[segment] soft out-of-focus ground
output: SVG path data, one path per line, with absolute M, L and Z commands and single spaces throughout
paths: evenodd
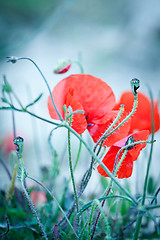
M 48 80 L 51 88 L 61 79 L 69 74 L 75 73 L 79 73 L 78 67 L 74 64 L 69 73 L 59 76 L 53 75 L 52 71 L 58 60 L 62 58 L 66 58 L 77 59 L 80 53 L 85 72 L 100 78 L 107 82 L 113 89 L 117 98 L 120 96 L 121 92 L 130 89 L 129 81 L 135 77 L 141 80 L 141 91 L 148 93 L 146 85 L 150 86 L 153 92 L 155 98 L 158 98 L 160 89 L 160 0 L 111 1 L 82 0 L 54 1 L 21 1 L 16 0 L 14 1 L 0 1 L 0 28 L 1 32 L 0 39 L 0 81 L 2 82 L 4 73 L 19 97 L 25 105 L 33 100 L 42 92 L 44 93 L 42 99 L 31 110 L 40 115 L 49 119 L 47 105 L 48 91 L 39 74 L 35 68 L 29 62 L 23 61 L 14 64 L 6 63 L 5 57 L 10 55 L 30 57 L 35 60 Z M 16 113 L 16 124 L 17 134 L 25 138 L 25 161 L 28 171 L 31 175 L 38 176 L 37 166 L 37 162 L 41 165 L 50 164 L 51 159 L 47 142 L 48 136 L 52 127 L 45 123 L 36 120 L 25 114 L 20 113 Z M 135 177 L 139 178 L 138 185 L 139 191 L 143 182 L 146 164 L 148 156 L 149 147 L 140 157 L 135 164 L 133 175 L 129 181 L 135 182 Z M 160 133 L 155 134 L 156 143 L 155 144 L 151 172 L 157 182 L 160 174 L 159 161 L 159 149 Z M 0 138 L 12 132 L 11 112 L 0 112 L 1 121 L 0 130 Z M 58 129 L 54 137 L 54 145 L 60 157 L 63 151 L 66 141 L 65 133 Z M 77 175 L 81 177 L 83 169 L 89 167 L 89 159 L 84 151 L 84 156 L 78 166 Z M 88 189 L 95 188 L 94 182 L 97 183 L 97 173 L 95 172 Z M 0 182 L 3 187 L 7 186 L 7 181 L 3 181 L 5 174 L 1 168 Z M 64 176 L 69 175 L 65 167 Z M 65 154 L 64 159 L 67 163 L 67 154 Z M 137 188 L 134 184 L 133 191 Z

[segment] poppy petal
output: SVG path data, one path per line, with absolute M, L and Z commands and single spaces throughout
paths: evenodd
M 129 150 L 129 153 L 132 157 L 133 161 L 137 160 L 138 156 L 139 156 L 140 152 L 146 145 L 146 143 L 141 143 L 143 144 L 138 144 L 134 146 L 134 147 Z M 139 131 L 133 134 L 132 135 L 134 139 L 135 142 L 140 141 L 145 141 L 147 140 L 149 135 L 149 131 L 147 130 L 142 130 L 144 131 Z
M 72 115 L 72 119 L 71 126 L 78 134 L 82 134 L 87 128 L 87 122 L 84 114 L 80 113 L 76 113 Z M 67 94 L 66 99 L 66 103 L 67 109 L 70 105 L 71 107 L 73 112 L 77 110 L 81 110 L 84 111 L 84 110 L 80 102 L 76 101 L 73 96 L 74 89 L 70 88 Z
M 139 92 L 138 95 L 138 105 L 135 112 L 133 116 L 132 116 L 130 133 L 134 132 L 136 130 L 149 130 L 151 134 L 151 103 L 148 97 L 143 94 L 144 93 Z M 130 112 L 133 106 L 134 98 L 134 97 L 131 91 L 126 91 L 128 92 L 124 92 L 121 97 L 119 103 L 116 104 L 114 108 L 116 110 L 121 106 L 119 105 L 124 104 L 125 108 L 126 111 Z M 154 103 L 154 127 L 155 127 L 154 131 L 157 132 L 160 127 L 160 119 L 158 109 L 158 104 L 156 100 Z
M 133 168 L 133 161 L 131 156 L 128 152 L 124 159 L 116 175 L 117 177 L 122 179 L 123 178 L 129 178 L 131 176 Z M 113 170 L 114 165 L 116 156 L 120 148 L 115 146 L 111 146 L 109 150 L 105 156 L 102 161 L 107 168 L 112 172 Z M 109 177 L 103 168 L 99 165 L 97 168 L 98 172 L 103 176 L 105 177 Z M 123 153 L 121 153 L 119 157 L 119 161 L 121 158 Z
M 65 102 L 65 98 L 69 88 L 73 88 L 74 90 L 74 99 L 81 103 L 84 109 L 86 117 L 90 122 L 94 119 L 98 119 L 102 117 L 107 113 L 111 111 L 115 104 L 115 97 L 113 92 L 111 88 L 105 82 L 98 78 L 85 74 L 76 74 L 68 77 L 59 82 L 55 87 L 52 92 L 52 95 L 58 110 L 60 114 L 64 116 L 63 109 L 62 111 L 62 106 L 64 106 Z M 50 96 L 49 95 L 48 102 L 48 107 L 51 118 L 55 119 L 59 119 L 57 114 L 53 106 Z
M 103 145 L 105 145 L 109 147 L 114 144 L 114 143 L 127 136 L 130 130 L 130 120 L 131 122 L 130 118 L 129 120 L 125 122 L 122 126 L 113 133 L 105 140 Z M 88 126 L 88 130 L 90 134 L 94 141 L 95 142 L 97 142 L 104 133 L 110 126 L 114 120 L 114 118 L 113 117 L 104 124 L 94 124 L 89 127 Z M 119 120 L 111 130 L 111 131 L 127 116 L 124 114 L 123 113 Z

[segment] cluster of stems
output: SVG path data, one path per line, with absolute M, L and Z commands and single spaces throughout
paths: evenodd
M 108 223 L 104 215 L 103 208 L 105 201 L 109 194 L 113 183 L 115 183 L 130 200 L 135 206 L 138 206 L 138 202 L 135 197 L 130 194 L 119 182 L 115 177 L 128 151 L 128 148 L 137 144 L 148 143 L 148 141 L 142 141 L 131 143 L 120 149 L 116 157 L 113 172 L 111 173 L 108 169 L 98 157 L 101 151 L 105 139 L 115 132 L 118 129 L 132 116 L 136 109 L 138 100 L 137 99 L 137 90 L 139 87 L 139 80 L 135 79 L 131 80 L 131 86 L 132 92 L 134 96 L 134 104 L 132 110 L 124 120 L 118 124 L 117 124 L 124 110 L 124 106 L 122 105 L 119 112 L 117 116 L 111 125 L 102 136 L 95 145 L 93 151 L 90 147 L 86 142 L 71 126 L 72 118 L 73 114 L 78 113 L 85 113 L 82 111 L 78 111 L 72 112 L 71 106 L 68 109 L 70 114 L 67 114 L 67 109 L 64 105 L 65 119 L 63 119 L 56 106 L 53 98 L 51 90 L 47 81 L 42 72 L 35 62 L 32 59 L 24 57 L 18 58 L 12 57 L 7 61 L 14 63 L 20 60 L 27 60 L 33 63 L 41 75 L 47 87 L 54 107 L 59 117 L 60 123 L 48 120 L 37 115 L 32 112 L 28 111 L 27 107 L 24 108 L 17 96 L 12 91 L 9 96 L 10 102 L 8 107 L 3 107 L 0 109 L 12 110 L 13 127 L 14 131 L 15 143 L 17 147 L 17 155 L 19 162 L 19 166 L 21 170 L 20 179 L 24 193 L 32 212 L 36 218 L 44 238 L 48 240 L 47 235 L 35 209 L 29 195 L 27 190 L 25 181 L 26 176 L 35 181 L 43 187 L 52 197 L 55 200 L 63 214 L 65 219 L 72 229 L 75 235 L 75 237 L 80 239 L 84 231 L 89 223 L 89 235 L 90 239 L 93 239 L 96 229 L 99 218 L 102 213 L 105 220 L 107 228 L 107 233 L 110 234 L 109 231 Z M 23 143 L 19 140 L 23 139 L 16 138 L 16 134 L 15 125 L 14 115 L 13 111 L 25 112 L 32 116 L 55 126 L 54 130 L 61 127 L 65 127 L 68 131 L 68 148 L 69 164 L 71 177 L 75 199 L 73 204 L 70 210 L 65 214 L 59 203 L 49 190 L 42 184 L 38 181 L 27 175 L 24 166 L 22 155 L 23 147 Z M 111 178 L 110 183 L 102 196 L 103 200 L 101 204 L 99 200 L 95 200 L 92 205 L 91 214 L 89 219 L 82 230 L 79 235 L 79 237 L 69 220 L 69 218 L 74 210 L 75 206 L 78 220 L 79 224 L 79 199 L 81 195 L 84 191 L 89 181 L 92 174 L 93 162 L 97 162 L 105 171 L 110 178 Z M 72 163 L 71 145 L 71 141 L 70 137 L 71 133 L 75 135 L 80 141 L 80 146 L 76 163 L 77 164 L 79 157 L 82 144 L 83 144 L 90 154 L 92 159 L 91 158 L 91 163 L 89 168 L 84 175 L 82 179 L 81 184 L 79 191 L 77 190 L 74 177 L 74 172 L 75 168 Z M 97 206 L 98 206 L 99 210 L 93 229 L 91 229 L 92 216 Z M 138 238 L 142 217 L 139 217 L 137 222 L 135 235 L 134 239 Z M 146 189 L 148 178 L 148 171 L 147 173 L 142 203 L 143 206 L 145 202 Z M 20 108 L 15 107 L 11 97 L 12 92 L 13 95 L 19 104 Z M 118 162 L 119 154 L 123 151 L 121 159 Z M 153 146 L 153 132 L 152 134 L 152 148 Z M 62 220 L 56 225 L 59 225 L 64 221 Z M 150 164 L 151 158 L 148 165 Z

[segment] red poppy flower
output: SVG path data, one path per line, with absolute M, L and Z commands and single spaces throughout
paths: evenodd
M 148 97 L 147 97 L 143 94 L 139 92 L 138 95 L 138 106 L 135 113 L 134 114 L 131 119 L 131 124 L 130 133 L 134 132 L 136 130 L 149 130 L 151 134 L 151 122 L 152 124 L 151 117 L 151 103 Z M 134 100 L 134 97 L 131 91 L 126 91 L 128 92 L 124 92 L 121 97 L 119 103 L 117 103 L 114 109 L 118 109 L 121 104 L 124 104 L 125 108 L 126 111 L 130 112 L 132 108 Z M 160 126 L 160 119 L 158 109 L 158 102 L 156 101 L 154 101 L 154 130 L 155 132 L 159 130 Z
M 64 119 L 64 112 L 62 108 L 64 104 L 68 107 L 70 105 L 73 111 L 80 110 L 84 110 L 85 114 L 78 113 L 74 114 L 71 125 L 74 130 L 81 134 L 87 129 L 90 133 L 94 141 L 97 141 L 99 138 L 110 125 L 119 112 L 112 110 L 115 105 L 115 97 L 113 92 L 111 88 L 105 82 L 98 78 L 94 77 L 90 75 L 82 74 L 75 74 L 77 75 L 72 75 L 64 79 L 56 85 L 52 92 L 52 95 L 58 110 Z M 126 126 L 120 128 L 116 134 L 111 135 L 110 139 L 111 141 L 110 145 L 128 134 L 129 130 L 129 124 L 126 124 Z M 48 107 L 51 118 L 55 119 L 59 119 L 59 118 L 54 108 L 50 96 L 48 102 Z
M 127 145 L 127 140 L 128 142 L 129 137 L 133 137 L 134 142 L 147 140 L 149 135 L 149 131 L 148 130 L 144 130 L 132 134 L 127 137 L 124 138 L 112 145 L 105 156 L 102 161 L 108 169 L 112 172 L 114 167 L 115 160 L 118 152 L 123 146 Z M 134 146 L 129 148 L 127 153 L 116 175 L 116 177 L 121 178 L 127 178 L 131 176 L 133 168 L 133 161 L 137 160 L 141 150 L 146 146 L 146 143 L 142 143 L 144 144 L 138 144 Z M 97 168 L 98 172 L 103 176 L 105 177 L 109 177 L 103 168 L 99 165 Z M 124 151 L 122 151 L 119 156 L 118 161 L 120 160 L 122 156 Z
M 83 133 L 87 126 L 93 124 L 93 122 L 105 116 L 109 118 L 109 114 L 114 106 L 115 104 L 115 98 L 114 94 L 112 90 L 106 83 L 99 79 L 90 75 L 82 74 L 75 74 L 77 75 L 72 75 L 64 79 L 57 84 L 53 90 L 52 95 L 58 110 L 64 119 L 64 112 L 62 108 L 64 105 L 71 106 L 73 111 L 78 110 L 84 110 L 85 114 L 74 114 L 72 121 L 72 126 L 79 134 Z M 59 118 L 53 106 L 50 96 L 49 95 L 48 103 L 48 107 L 51 118 L 55 119 L 59 119 Z M 77 121 L 77 117 L 82 121 L 80 125 L 80 121 Z
M 5 154 L 8 155 L 12 152 L 11 151 L 15 150 L 15 146 L 13 142 L 13 138 L 14 139 L 12 135 L 11 134 L 6 136 L 2 139 L 2 140 L 0 144 L 0 148 L 2 148 Z
M 33 190 L 30 195 L 32 201 L 35 206 L 43 204 L 46 202 L 47 202 L 46 194 L 44 192 L 40 191 Z

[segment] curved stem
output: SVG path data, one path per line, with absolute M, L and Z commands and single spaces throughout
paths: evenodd
M 51 193 L 49 189 L 40 182 L 30 176 L 28 176 L 26 177 L 34 181 L 47 191 L 51 197 L 57 204 L 59 208 L 63 214 L 66 219 L 66 220 L 70 226 L 74 233 L 77 238 L 78 238 L 78 237 L 74 229 L 66 215 L 64 211 L 60 205 L 58 201 L 55 196 Z
M 76 201 L 77 215 L 79 211 L 79 209 L 78 198 L 76 189 L 74 177 L 72 164 L 71 153 L 71 147 L 70 134 L 70 130 L 68 130 L 68 147 L 69 159 L 69 163 L 70 171 L 72 182 L 74 192 L 74 196 Z
M 15 119 L 15 115 L 13 110 L 11 110 L 12 112 L 12 117 L 13 131 L 13 137 L 16 138 L 16 132 Z M 13 103 L 11 95 L 9 94 L 10 101 L 13 106 Z
M 45 239 L 48 240 L 47 236 L 44 230 L 42 223 L 41 223 L 37 213 L 34 207 L 29 195 L 25 186 L 25 184 L 24 180 L 25 179 L 21 180 L 21 182 L 23 190 L 24 193 L 28 203 L 29 203 L 30 208 L 34 216 L 36 217 L 37 221 L 38 224 L 42 232 Z
M 27 60 L 33 63 L 41 75 L 48 89 L 52 102 L 53 105 L 56 111 L 57 115 L 58 115 L 60 120 L 63 121 L 63 119 L 58 110 L 53 99 L 52 93 L 48 83 L 45 77 L 40 69 L 36 63 L 31 59 L 27 57 L 21 57 L 16 60 Z
M 68 125 L 67 124 L 63 127 L 65 127 L 71 131 L 79 140 L 81 140 L 84 145 L 88 151 L 91 155 L 97 162 L 105 171 L 108 175 L 125 194 L 132 199 L 133 202 L 136 206 L 137 204 L 137 200 L 122 186 L 121 185 L 109 170 L 100 160 L 97 156 L 91 149 L 88 145 L 78 133 Z
M 113 170 L 113 174 L 115 178 L 117 172 L 118 172 L 119 169 L 121 164 L 122 164 L 122 162 L 124 159 L 128 151 L 129 150 L 125 150 L 115 170 L 114 172 Z M 93 239 L 96 229 L 97 225 L 101 212 L 100 210 L 97 216 L 93 231 L 92 233 L 91 240 Z M 107 197 L 111 190 L 113 180 L 111 179 L 110 183 L 107 189 L 107 191 L 105 195 L 105 197 Z M 101 207 L 102 209 L 103 207 L 105 202 L 105 198 L 102 202 Z
M 1 238 L 5 236 L 9 233 L 10 227 L 8 217 L 6 215 L 5 219 L 6 217 L 7 228 L 6 232 L 0 235 L 0 239 Z
M 29 195 L 27 190 L 26 188 L 25 181 L 26 175 L 25 177 L 25 172 L 23 160 L 21 156 L 19 156 L 21 164 L 21 174 L 20 181 L 21 179 L 22 188 L 28 203 L 31 210 L 33 214 L 36 218 L 38 224 L 42 232 L 45 239 L 48 240 L 47 236 L 43 227 L 42 223 L 41 223 L 35 208 L 34 207 Z
M 25 112 L 41 120 L 54 125 L 67 128 L 68 129 L 81 141 L 90 154 L 96 161 L 105 171 L 110 178 L 113 179 L 113 180 L 118 186 L 126 195 L 131 198 L 133 202 L 136 206 L 138 204 L 137 200 L 123 187 L 112 174 L 106 166 L 100 160 L 96 154 L 92 150 L 80 135 L 72 128 L 65 122 L 64 122 L 60 124 L 48 120 L 38 116 L 32 113 L 27 110 Z M 20 112 L 24 112 L 22 110 L 18 109 L 13 106 L 12 107 L 13 109 Z M 7 110 L 9 109 L 4 109 Z
M 104 135 L 100 145 L 98 153 L 100 151 L 101 147 L 102 147 L 104 142 L 107 137 L 108 137 L 113 133 L 120 127 L 132 116 L 135 111 L 137 107 L 138 101 L 137 95 L 135 96 L 134 97 L 134 102 L 132 110 L 129 114 L 120 124 L 107 134 Z
M 97 142 L 95 145 L 94 149 L 94 153 L 97 147 L 101 142 L 102 140 L 104 143 L 103 138 L 105 141 L 106 138 L 105 137 L 108 132 L 112 129 L 117 122 L 121 116 L 123 112 L 124 108 L 124 104 L 123 106 L 122 104 L 119 112 L 117 116 L 113 122 L 110 126 L 101 137 Z M 100 150 L 100 147 L 99 149 L 97 154 L 99 154 Z M 103 143 L 102 144 L 103 146 Z
M 84 70 L 82 64 L 81 65 L 80 61 L 72 60 L 72 63 L 75 63 L 79 66 L 81 74 L 84 74 Z

